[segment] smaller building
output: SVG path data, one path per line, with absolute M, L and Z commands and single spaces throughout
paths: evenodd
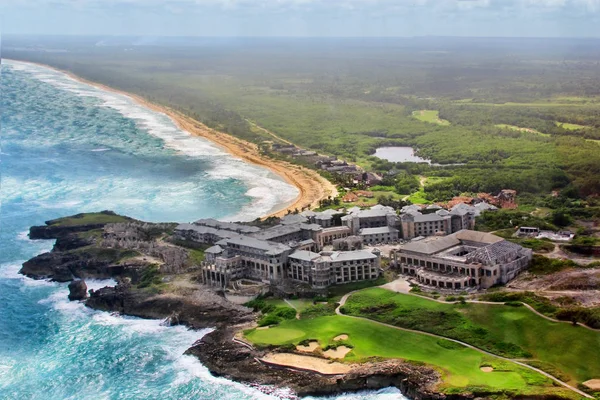
M 540 231 L 540 229 L 536 227 L 519 227 L 517 234 L 519 236 L 527 236 L 534 237 L 539 235 Z
M 399 237 L 399 230 L 395 228 L 388 226 L 383 227 L 369 228 L 364 228 L 359 231 L 359 235 L 362 239 L 364 244 L 376 244 L 393 243 L 398 241 Z

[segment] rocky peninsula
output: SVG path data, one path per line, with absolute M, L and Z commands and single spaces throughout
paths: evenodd
M 39 255 L 24 263 L 20 273 L 35 279 L 47 279 L 59 282 L 70 282 L 72 299 L 82 299 L 87 307 L 144 318 L 163 319 L 172 324 L 182 324 L 194 329 L 214 328 L 185 352 L 197 357 L 213 374 L 259 387 L 266 392 L 275 388 L 287 389 L 286 396 L 291 398 L 309 395 L 322 395 L 395 386 L 414 399 L 449 398 L 433 390 L 440 376 L 431 368 L 398 360 L 375 360 L 361 365 L 350 373 L 341 375 L 324 375 L 311 371 L 279 367 L 259 361 L 266 353 L 279 350 L 275 348 L 258 349 L 234 338 L 242 329 L 254 326 L 259 315 L 248 308 L 229 302 L 221 293 L 195 282 L 194 267 L 197 250 L 172 241 L 171 236 L 174 224 L 156 224 L 139 221 L 107 211 L 98 213 L 84 214 L 48 221 L 42 226 L 30 227 L 30 239 L 56 239 L 52 251 Z M 110 279 L 118 281 L 116 286 L 90 291 L 89 296 L 82 295 L 85 279 Z
M 256 327 L 260 314 L 247 307 L 228 301 L 223 292 L 205 286 L 197 281 L 197 266 L 202 260 L 203 250 L 194 244 L 177 241 L 173 235 L 175 224 L 142 222 L 107 211 L 98 213 L 82 214 L 50 221 L 43 226 L 31 227 L 30 239 L 55 239 L 56 243 L 50 252 L 39 255 L 24 263 L 20 273 L 35 279 L 48 279 L 59 282 L 70 282 L 70 299 L 84 302 L 90 308 L 143 318 L 160 319 L 172 325 L 185 325 L 193 329 L 213 329 L 185 352 L 195 356 L 215 375 L 251 385 L 265 392 L 277 391 L 277 396 L 291 398 L 313 395 L 329 395 L 346 392 L 395 386 L 412 399 L 450 399 L 487 398 L 487 391 L 450 394 L 440 391 L 441 376 L 438 370 L 421 363 L 374 357 L 355 364 L 337 364 L 351 367 L 343 373 L 324 373 L 306 368 L 285 366 L 268 361 L 268 356 L 283 354 L 303 356 L 292 346 L 254 346 L 244 340 L 242 332 Z M 115 279 L 116 286 L 93 290 L 86 296 L 85 279 Z M 310 355 L 326 364 L 330 361 Z

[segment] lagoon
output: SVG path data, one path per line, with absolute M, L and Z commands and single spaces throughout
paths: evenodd
M 426 163 L 431 163 L 431 160 L 425 159 L 415 155 L 413 147 L 403 146 L 395 146 L 393 147 L 381 147 L 377 149 L 374 155 L 380 159 L 384 159 L 391 162 L 403 162 Z

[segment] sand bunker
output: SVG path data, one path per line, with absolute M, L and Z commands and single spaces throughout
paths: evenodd
M 494 368 L 487 366 L 485 367 L 481 367 L 480 370 L 487 373 L 488 372 L 493 372 L 494 370 Z
M 349 336 L 345 334 L 343 334 L 336 336 L 334 339 L 334 341 L 346 340 L 350 337 Z
M 352 349 L 348 347 L 344 346 L 340 346 L 335 349 L 330 349 L 322 353 L 326 356 L 326 357 L 334 359 L 341 359 L 345 357 Z
M 583 385 L 593 390 L 600 390 L 600 379 L 593 379 L 583 382 Z
M 265 326 L 263 327 L 258 327 L 255 329 L 260 330 L 265 330 L 270 328 L 270 326 Z
M 322 374 L 331 375 L 344 374 L 350 372 L 352 368 L 351 366 L 335 362 L 331 362 L 327 360 L 319 358 L 301 355 L 285 353 L 273 353 L 266 356 L 261 360 L 266 362 L 289 367 L 315 371 Z
M 306 346 L 300 345 L 296 346 L 296 350 L 303 352 L 311 352 L 311 353 L 318 348 L 319 348 L 319 343 L 316 341 L 310 341 L 308 345 Z

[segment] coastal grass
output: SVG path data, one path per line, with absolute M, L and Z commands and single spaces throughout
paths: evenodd
M 403 327 L 433 333 L 463 341 L 497 354 L 517 358 L 526 358 L 554 370 L 560 371 L 569 382 L 578 383 L 600 377 L 600 358 L 593 349 L 600 349 L 600 332 L 595 332 L 585 328 L 564 323 L 549 321 L 517 303 L 492 305 L 471 303 L 463 304 L 446 304 L 419 297 L 391 292 L 384 289 L 374 288 L 351 295 L 342 312 L 352 315 L 361 316 Z
M 539 374 L 514 364 L 486 356 L 479 352 L 448 341 L 442 340 L 417 333 L 406 332 L 383 326 L 369 321 L 353 319 L 341 316 L 327 316 L 304 320 L 289 320 L 267 330 L 253 329 L 245 332 L 246 339 L 259 346 L 275 345 L 280 346 L 292 344 L 296 345 L 305 340 L 317 340 L 322 348 L 335 344 L 333 339 L 340 334 L 348 335 L 347 343 L 352 346 L 352 351 L 345 357 L 344 361 L 357 362 L 366 361 L 374 357 L 388 359 L 393 358 L 425 363 L 434 367 L 441 373 L 443 382 L 440 389 L 451 392 L 457 389 L 478 387 L 486 391 L 505 391 L 513 393 L 540 393 L 552 389 L 551 381 Z M 482 372 L 480 366 L 495 366 L 495 371 L 490 373 Z
M 105 212 L 89 213 L 83 213 L 61 218 L 55 219 L 47 222 L 49 226 L 62 226 L 66 227 L 84 225 L 90 225 L 114 223 L 127 222 L 132 222 L 131 218 L 115 214 L 115 213 L 104 211 Z
M 413 117 L 421 121 L 445 126 L 450 125 L 450 122 L 439 118 L 439 111 L 435 110 L 422 110 L 418 111 L 413 111 Z

